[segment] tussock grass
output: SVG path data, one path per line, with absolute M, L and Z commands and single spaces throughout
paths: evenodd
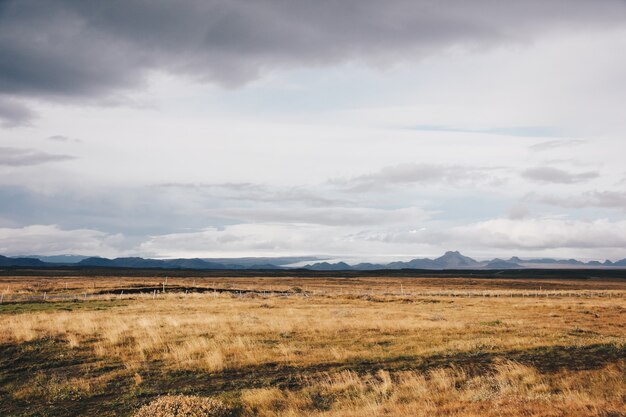
M 484 375 L 471 376 L 459 368 L 439 368 L 426 373 L 410 372 L 391 373 L 381 370 L 377 374 L 361 376 L 349 371 L 329 376 L 320 383 L 313 385 L 298 393 L 270 391 L 271 402 L 265 401 L 262 407 L 254 408 L 256 399 L 265 397 L 258 390 L 252 400 L 244 394 L 243 400 L 249 407 L 261 411 L 253 415 L 264 416 L 308 415 L 313 416 L 437 416 L 450 415 L 467 417 L 512 415 L 537 416 L 561 416 L 578 415 L 593 416 L 622 415 L 626 412 L 624 401 L 626 393 L 625 367 L 623 363 L 592 372 L 565 372 L 553 374 L 541 374 L 536 369 L 509 361 L 502 361 L 490 372 Z

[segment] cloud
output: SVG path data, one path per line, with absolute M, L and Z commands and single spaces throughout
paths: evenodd
M 583 208 L 588 207 L 611 208 L 626 210 L 626 192 L 612 191 L 594 191 L 583 193 L 577 196 L 566 197 L 554 196 L 555 195 L 534 197 L 532 198 L 541 203 L 567 208 Z
M 106 256 L 117 256 L 121 252 L 115 247 L 123 241 L 123 235 L 113 235 L 90 229 L 63 230 L 56 225 L 30 225 L 22 228 L 0 228 L 0 254 L 7 255 L 45 255 L 76 254 Z
M 539 143 L 529 146 L 530 149 L 537 152 L 546 151 L 558 148 L 567 147 L 577 146 L 586 143 L 586 140 L 574 139 L 560 139 L 558 140 L 552 140 Z
M 280 223 L 314 224 L 336 226 L 376 226 L 407 223 L 422 221 L 429 217 L 429 213 L 417 207 L 411 207 L 395 209 L 382 209 L 361 207 L 355 208 L 340 207 L 322 208 L 262 208 L 258 207 L 246 209 L 223 209 L 209 211 L 212 216 L 229 218 L 239 220 L 243 223 L 256 222 L 265 223 L 269 222 Z
M 494 256 L 531 255 L 535 253 L 572 257 L 572 253 L 583 254 L 600 259 L 608 257 L 620 259 L 626 255 L 623 249 L 626 245 L 626 221 L 611 221 L 604 219 L 590 221 L 547 218 L 533 218 L 515 219 L 498 218 L 444 229 L 428 222 L 394 228 L 365 228 L 294 223 L 245 223 L 217 228 L 206 228 L 202 230 L 153 236 L 138 246 L 136 252 L 154 256 L 248 256 L 315 254 L 350 254 L 356 256 L 375 256 L 397 254 L 410 254 L 414 257 L 421 253 L 435 255 L 451 249 L 457 249 L 470 254 L 484 254 L 489 258 Z
M 477 134 L 475 133 L 492 134 L 502 136 L 537 137 L 544 137 L 557 136 L 559 133 L 558 129 L 548 126 L 517 126 L 490 128 L 468 128 L 448 126 L 432 125 L 418 125 L 408 128 L 412 130 L 431 132 L 443 132 L 466 133 Z
M 215 228 L 211 227 L 196 231 L 153 236 L 138 246 L 137 251 L 154 256 L 182 256 L 186 257 L 229 256 L 252 256 L 299 254 L 313 254 L 336 251 L 341 245 L 337 245 L 336 241 L 343 241 L 342 232 L 331 227 L 315 225 L 275 223 L 262 223 L 253 224 L 247 223 Z
M 29 125 L 36 115 L 32 110 L 20 103 L 13 100 L 7 99 L 0 96 L 0 126 L 8 128 Z
M 562 184 L 572 184 L 584 182 L 599 177 L 599 173 L 596 171 L 590 171 L 579 173 L 571 173 L 560 169 L 548 167 L 538 167 L 525 170 L 521 173 L 522 177 L 532 181 L 545 183 Z
M 445 228 L 424 228 L 417 230 L 401 230 L 362 234 L 362 238 L 384 242 L 390 246 L 417 244 L 449 249 L 456 248 L 472 253 L 484 253 L 491 258 L 495 255 L 510 256 L 515 253 L 556 252 L 572 257 L 572 253 L 592 253 L 597 257 L 604 259 L 607 255 L 604 251 L 610 249 L 610 252 L 620 259 L 625 256 L 624 247 L 626 247 L 626 220 L 612 221 L 606 219 L 588 220 L 573 220 L 558 218 L 496 218 Z
M 536 219 L 494 219 L 458 227 L 451 230 L 450 234 L 457 239 L 466 243 L 473 242 L 477 245 L 485 247 L 505 249 L 531 249 L 536 250 L 562 248 L 626 248 L 626 221 L 619 221 L 613 222 L 606 219 L 600 219 L 591 221 L 556 219 Z
M 191 0 L 173 3 L 167 0 L 110 2 L 63 0 L 2 1 L 0 11 L 0 91 L 7 94 L 51 97 L 102 96 L 142 85 L 149 71 L 163 71 L 229 86 L 238 85 L 254 79 L 264 72 L 287 67 L 330 65 L 354 61 L 363 61 L 378 66 L 408 59 L 416 59 L 435 52 L 459 46 L 476 49 L 512 42 L 526 42 L 556 29 L 605 28 L 625 23 L 626 5 L 620 0 L 608 0 L 600 3 L 582 0 L 530 0 L 525 2 L 480 0 L 471 2 L 423 0 L 419 1 L 394 0 L 383 2 L 375 0 L 352 0 L 328 2 L 261 0 L 257 1 Z
M 529 217 L 531 213 L 530 209 L 525 205 L 523 204 L 517 204 L 511 207 L 510 207 L 507 214 L 509 219 L 515 220 L 519 220 L 524 219 Z
M 433 184 L 437 183 L 458 184 L 468 184 L 480 182 L 490 182 L 502 180 L 495 177 L 490 173 L 500 168 L 477 167 L 450 165 L 443 165 L 407 163 L 393 166 L 387 166 L 377 172 L 346 179 L 335 179 L 331 183 L 347 188 L 352 191 L 370 191 L 383 189 L 391 186 L 413 184 Z
M 75 157 L 68 155 L 52 154 L 32 149 L 5 147 L 0 147 L 0 166 L 11 166 L 15 167 L 20 166 L 25 166 L 36 165 L 45 163 L 62 161 L 75 159 Z
M 54 136 L 50 136 L 46 139 L 57 142 L 71 142 L 78 143 L 82 142 L 80 139 L 70 138 L 66 136 L 60 135 L 52 135 Z
M 178 190 L 182 193 L 191 193 L 197 195 L 209 195 L 214 196 L 218 195 L 227 200 L 252 201 L 256 203 L 288 203 L 301 204 L 313 206 L 337 206 L 348 205 L 351 203 L 344 199 L 328 197 L 305 187 L 271 187 L 264 184 L 245 182 L 239 183 L 167 183 L 154 185 L 156 187 L 161 188 L 170 192 Z

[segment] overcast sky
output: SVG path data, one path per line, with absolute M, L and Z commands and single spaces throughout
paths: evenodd
M 517 255 L 612 260 L 626 258 L 626 4 L 625 0 L 394 0 L 286 1 L 0 0 L 0 254 L 190 257 L 328 255 L 347 260 L 411 259 L 456 250 L 479 259 Z

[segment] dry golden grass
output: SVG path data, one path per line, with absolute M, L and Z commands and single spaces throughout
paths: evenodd
M 457 280 L 448 286 L 432 280 L 393 279 L 312 280 L 234 279 L 197 281 L 197 288 L 257 289 L 262 293 L 174 293 L 101 296 L 115 301 L 81 301 L 70 311 L 51 308 L 0 315 L 0 346 L 18 346 L 52 339 L 68 350 L 124 366 L 99 378 L 87 375 L 33 374 L 33 384 L 13 385 L 11 399 L 28 403 L 40 398 L 51 403 L 107 393 L 114 378 L 126 378 L 137 393 L 147 387 L 155 391 L 155 368 L 161 374 L 187 372 L 237 378 L 269 369 L 288 369 L 299 378 L 295 386 L 246 387 L 243 381 L 227 395 L 234 411 L 245 416 L 455 416 L 461 417 L 512 415 L 539 416 L 625 416 L 626 387 L 624 362 L 616 361 L 584 370 L 567 364 L 568 356 L 546 370 L 515 362 L 515 358 L 535 352 L 602 346 L 623 353 L 626 340 L 626 286 L 624 282 L 582 283 L 578 290 L 572 282 L 546 281 L 506 285 L 506 281 Z M 101 280 L 95 289 L 131 288 L 155 284 L 135 279 Z M 91 280 L 75 280 L 66 286 L 48 278 L 47 287 L 80 294 Z M 11 279 L 12 292 L 26 294 L 36 284 L 27 280 L 18 284 Z M 505 358 L 494 365 L 479 361 L 486 356 Z M 171 396 L 152 407 L 175 403 Z M 82 307 L 102 302 L 102 310 Z M 289 296 L 275 293 L 292 289 Z M 184 415 L 188 414 L 146 414 L 139 415 Z
M 623 298 L 528 298 L 384 297 L 376 300 L 342 297 L 255 298 L 205 294 L 185 295 L 167 294 L 158 299 L 140 298 L 125 306 L 99 311 L 82 310 L 45 312 L 0 316 L 0 343 L 18 343 L 43 338 L 60 338 L 66 340 L 70 348 L 87 347 L 97 355 L 118 358 L 133 370 L 153 361 L 161 361 L 164 366 L 179 369 L 204 369 L 211 372 L 275 362 L 298 366 L 361 360 L 379 361 L 400 356 L 423 356 L 475 352 L 500 352 L 538 347 L 604 344 L 623 345 L 626 333 Z
M 310 416 L 346 417 L 351 416 L 367 417 L 382 416 L 461 416 L 466 417 L 495 416 L 620 416 L 626 414 L 626 389 L 625 368 L 623 363 L 612 365 L 597 371 L 567 372 L 552 374 L 541 374 L 532 368 L 508 361 L 504 361 L 497 364 L 492 372 L 485 375 L 471 376 L 459 369 L 451 368 L 434 370 L 427 373 L 406 372 L 392 373 L 381 371 L 374 375 L 359 376 L 353 372 L 347 371 L 327 377 L 300 391 L 282 391 L 274 388 L 249 390 L 242 393 L 244 408 L 248 414 L 261 417 Z

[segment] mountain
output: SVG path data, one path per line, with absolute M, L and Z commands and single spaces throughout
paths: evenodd
M 530 259 L 521 261 L 517 258 L 521 262 L 533 264 L 549 264 L 572 265 L 584 265 L 584 262 L 579 261 L 575 259 L 561 260 L 554 259 L 548 258 Z
M 76 264 L 78 266 L 84 266 L 105 267 L 114 267 L 114 261 L 110 259 L 97 257 L 91 257 L 83 259 Z
M 393 269 L 463 269 L 480 268 L 482 264 L 469 257 L 463 255 L 457 251 L 449 251 L 440 257 L 435 259 L 423 258 L 419 258 L 413 259 L 407 262 L 392 262 L 384 266 L 384 268 Z
M 613 266 L 626 267 L 626 258 L 615 262 L 612 264 Z
M 211 262 L 198 258 L 187 259 L 183 258 L 177 259 L 170 259 L 162 262 L 167 266 L 160 266 L 168 268 L 193 269 L 241 269 L 241 267 L 230 267 L 226 265 L 219 263 Z
M 438 269 L 438 265 L 433 260 L 426 258 L 422 259 L 414 259 L 410 261 L 406 262 L 393 262 L 387 265 L 390 269 Z
M 285 257 L 252 257 L 230 258 L 202 258 L 203 261 L 214 263 L 236 265 L 243 267 L 249 267 L 265 265 L 280 266 L 288 266 L 291 264 L 296 264 L 302 262 L 314 262 L 321 261 L 324 259 L 314 256 L 287 256 Z
M 104 267 L 127 268 L 151 268 L 174 269 L 188 269 L 211 270 L 240 269 L 273 269 L 280 268 L 273 265 L 266 264 L 260 265 L 248 265 L 244 266 L 236 264 L 224 264 L 211 262 L 198 258 L 190 258 L 192 259 L 183 258 L 162 260 L 158 259 L 147 259 L 139 257 L 126 257 L 111 259 L 95 257 L 91 257 L 82 260 L 75 265 L 85 267 Z
M 312 264 L 304 266 L 305 270 L 306 269 L 321 271 L 325 271 L 346 270 L 351 270 L 352 268 L 351 266 L 344 262 L 333 263 L 323 262 Z
M 370 263 L 360 263 L 351 267 L 353 268 L 351 269 L 365 271 L 381 269 L 389 269 L 387 265 L 383 265 Z
M 39 267 L 46 266 L 46 263 L 38 259 L 32 258 L 13 258 L 7 257 L 0 255 L 0 267 Z
M 31 258 L 38 259 L 44 262 L 49 263 L 72 264 L 80 262 L 82 260 L 87 258 L 87 256 L 75 255 L 58 255 L 50 256 L 32 255 L 22 256 L 26 258 Z
M 489 269 L 519 269 L 523 268 L 522 266 L 515 262 L 507 261 L 500 259 L 496 258 L 485 265 L 484 268 Z
M 457 251 L 447 251 L 444 255 L 440 257 L 435 259 L 434 262 L 443 269 L 453 269 L 472 268 L 476 268 L 481 266 L 481 264 L 473 259 L 469 257 L 463 255 Z
M 73 255 L 63 255 L 43 258 L 57 261 L 67 259 L 67 262 L 46 262 L 36 257 L 8 257 L 0 255 L 0 267 L 47 267 L 52 268 L 62 266 L 72 267 L 123 268 L 221 270 L 286 269 L 290 266 L 278 266 L 269 260 L 281 261 L 281 263 L 307 259 L 320 259 L 316 257 L 234 258 L 195 258 L 153 259 L 137 257 L 120 257 L 113 259 L 98 257 L 90 257 L 86 258 Z M 409 261 L 397 261 L 386 264 L 362 263 L 352 266 L 344 262 L 329 263 L 324 261 L 306 265 L 302 268 L 317 271 L 366 271 L 388 269 L 428 269 L 432 270 L 463 269 L 485 269 L 489 270 L 500 269 L 520 269 L 524 268 L 547 269 L 578 268 L 626 268 L 626 258 L 615 262 L 607 260 L 603 262 L 596 261 L 582 262 L 575 259 L 567 259 L 563 260 L 548 258 L 522 259 L 516 256 L 512 257 L 507 260 L 497 258 L 486 261 L 477 261 L 456 251 L 449 251 L 436 259 L 424 258 L 416 258 Z M 69 262 L 77 259 L 81 259 L 77 262 Z

